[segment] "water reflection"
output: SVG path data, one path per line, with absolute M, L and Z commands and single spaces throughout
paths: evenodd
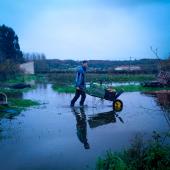
M 44 90 L 47 89 L 48 84 L 44 83 L 40 83 L 42 84 L 37 84 L 37 88 L 40 89 Z
M 169 126 L 170 126 L 170 93 L 167 91 L 159 91 L 161 92 L 156 92 L 144 93 L 147 95 L 154 97 L 156 102 L 159 107 L 160 105 L 160 108 L 164 111 L 163 114 Z
M 93 115 L 88 117 L 88 121 L 86 118 L 86 114 L 84 108 L 72 108 L 72 112 L 73 112 L 76 118 L 76 124 L 77 136 L 80 142 L 83 143 L 85 149 L 90 149 L 90 145 L 88 141 L 87 128 L 87 121 L 88 123 L 90 128 L 94 128 L 111 123 L 116 123 L 118 119 L 121 123 L 124 123 L 123 119 L 113 110 L 108 112 L 105 112 L 94 114 Z
M 95 128 L 99 126 L 105 125 L 111 123 L 116 123 L 117 119 L 121 122 L 124 123 L 123 119 L 113 110 L 112 111 L 106 112 L 95 114 L 89 117 L 88 123 L 89 123 L 90 128 Z
M 166 91 L 162 91 L 158 92 L 145 92 L 144 94 L 148 96 L 154 97 L 155 98 L 158 105 L 164 108 L 169 110 L 170 108 L 170 93 Z
M 86 149 L 90 149 L 90 146 L 88 142 L 87 135 L 87 126 L 86 115 L 84 111 L 84 108 L 80 108 L 79 110 L 74 108 L 72 110 L 76 118 L 76 122 L 77 136 L 80 142 L 84 144 L 84 148 Z
M 170 94 L 168 93 L 159 93 L 154 96 L 156 96 L 158 105 L 163 106 L 161 107 L 165 107 L 164 108 L 169 110 L 170 108 Z
M 0 118 L 0 127 L 3 131 L 0 134 L 0 157 L 1 167 L 0 169 L 5 170 L 14 169 L 12 170 L 25 169 L 70 169 L 80 170 L 95 169 L 93 168 L 87 168 L 87 165 L 93 165 L 98 155 L 102 155 L 105 151 L 110 149 L 114 152 L 119 151 L 128 146 L 131 138 L 138 132 L 145 133 L 149 135 L 155 130 L 161 132 L 166 131 L 169 127 L 163 115 L 165 110 L 161 110 L 157 103 L 155 98 L 146 96 L 138 92 L 130 93 L 125 93 L 119 98 L 124 101 L 124 110 L 118 114 L 117 112 L 111 111 L 112 107 L 110 101 L 97 102 L 100 100 L 90 97 L 92 96 L 87 96 L 86 103 L 88 106 L 81 110 L 78 106 L 72 113 L 69 106 L 69 102 L 73 96 L 70 94 L 64 94 L 55 92 L 51 87 L 51 83 L 46 85 L 37 85 L 35 89 L 30 90 L 23 93 L 23 99 L 37 100 L 46 104 L 41 107 L 28 109 L 24 111 L 12 121 Z M 145 108 L 150 108 L 150 110 L 143 109 Z M 78 144 L 77 148 L 74 144 Z M 90 150 L 83 149 L 85 148 L 90 149 Z M 124 120 L 126 122 L 122 124 Z

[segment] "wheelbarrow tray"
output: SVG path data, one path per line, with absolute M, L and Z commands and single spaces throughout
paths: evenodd
M 117 91 L 110 91 L 101 86 L 94 86 L 94 85 L 86 89 L 86 93 L 91 96 L 103 99 L 110 101 L 115 101 L 123 92 L 123 90 Z
M 102 99 L 109 100 L 107 101 L 112 101 L 113 105 L 112 105 L 114 110 L 118 112 L 122 110 L 123 108 L 123 102 L 117 98 L 123 93 L 123 90 L 117 91 L 112 91 L 107 89 L 106 87 L 97 85 L 95 84 L 91 84 L 90 87 L 89 86 L 86 90 L 86 93 L 91 96 L 96 97 Z

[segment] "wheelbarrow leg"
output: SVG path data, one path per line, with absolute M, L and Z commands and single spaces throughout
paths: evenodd
M 123 92 L 123 89 L 122 91 L 116 92 L 115 97 L 116 100 Z

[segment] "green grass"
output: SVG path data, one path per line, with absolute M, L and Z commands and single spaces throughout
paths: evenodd
M 26 109 L 26 108 L 38 105 L 40 104 L 36 101 L 34 101 L 27 99 L 22 99 L 22 93 L 25 92 L 26 92 L 36 87 L 31 87 L 33 88 L 18 89 L 14 89 L 0 88 L 0 92 L 2 92 L 6 94 L 8 98 L 8 106 L 0 106 L 0 118 L 9 117 L 16 115 L 18 115 L 21 111 Z M 8 113 L 8 111 L 6 113 L 6 110 L 9 110 L 13 112 L 15 113 Z
M 97 82 L 101 80 L 103 80 L 105 82 L 121 82 L 119 83 L 124 82 L 141 82 L 153 80 L 155 79 L 155 75 L 149 74 L 136 74 L 132 75 L 126 74 L 117 74 L 119 75 L 111 74 L 87 74 L 87 82 L 89 79 L 89 83 L 90 81 Z
M 9 98 L 8 103 L 8 104 L 9 105 L 5 106 L 0 105 L 0 119 L 4 118 L 8 118 L 10 119 L 20 114 L 20 112 L 26 109 L 26 108 L 39 105 L 40 104 L 36 101 L 34 101 L 27 99 L 19 99 Z
M 17 76 L 13 79 L 11 79 L 4 82 L 14 84 L 16 83 L 19 83 L 28 82 L 32 80 L 35 80 L 36 78 L 36 76 L 34 75 L 19 75 Z
M 87 73 L 87 82 L 99 82 L 101 79 L 104 83 L 117 82 L 121 83 L 130 82 L 140 82 L 151 81 L 155 79 L 155 75 L 151 74 L 134 74 L 136 75 L 120 74 L 116 75 L 112 74 L 101 74 Z M 75 78 L 75 74 L 71 73 L 56 73 L 54 74 L 49 74 L 49 79 L 54 83 L 53 88 L 55 91 L 63 93 L 74 93 L 75 91 L 75 90 L 74 86 L 72 86 L 68 85 L 73 83 Z M 126 92 L 146 92 L 155 91 L 166 90 L 164 89 L 170 90 L 170 88 L 149 88 L 143 87 L 140 85 L 121 85 L 123 86 L 119 86 L 113 87 L 117 90 L 123 89 Z M 56 82 L 58 83 L 55 83 Z
M 35 89 L 35 86 L 31 86 L 31 88 L 17 89 L 1 88 L 0 87 L 0 92 L 2 92 L 7 94 L 11 93 L 9 94 L 13 94 L 21 92 L 26 92 L 30 90 Z
M 28 83 L 33 80 L 40 82 L 46 82 L 47 78 L 47 75 L 45 74 L 37 74 L 33 75 L 16 75 L 15 78 L 4 81 L 2 82 L 6 84 L 11 84 L 24 83 Z
M 102 80 L 102 81 L 106 83 L 107 82 L 141 82 L 155 80 L 155 75 L 151 74 L 133 74 L 135 75 L 127 74 L 103 74 L 87 73 L 86 76 L 86 81 L 89 82 L 98 82 Z M 69 84 L 74 82 L 75 80 L 75 73 L 51 73 L 47 75 L 50 82 L 57 83 L 69 83 Z
M 3 86 L 1 87 L 0 88 L 0 92 L 2 92 L 8 94 L 13 94 L 21 92 L 26 92 L 30 90 L 35 88 L 35 85 L 31 85 L 31 88 L 18 89 L 6 88 L 5 87 L 11 86 L 11 85 L 19 83 L 23 83 L 28 82 L 35 79 L 35 76 L 33 75 L 28 75 L 24 76 L 18 76 L 14 79 L 11 79 L 7 81 L 2 82 L 2 86 L 4 83 L 4 88 Z
M 155 88 L 143 87 L 140 85 L 120 85 L 122 86 L 117 86 L 112 88 L 117 90 L 115 91 L 119 91 L 123 89 L 124 92 L 148 92 L 157 91 L 166 90 L 170 90 L 170 87 L 159 88 Z M 70 85 L 71 86 L 64 86 L 54 85 L 52 86 L 55 91 L 62 93 L 74 93 L 75 91 L 75 87 Z
M 38 105 L 40 104 L 36 101 L 33 101 L 29 99 L 14 99 L 13 98 L 9 99 L 9 100 L 11 107 L 25 108 Z
M 54 90 L 61 93 L 74 93 L 75 91 L 75 87 L 73 86 L 64 86 L 54 85 L 52 86 L 53 90 Z
M 26 108 L 33 106 L 39 105 L 40 104 L 36 101 L 34 101 L 27 99 L 22 99 L 22 93 L 25 92 L 26 92 L 35 88 L 35 86 L 30 87 L 32 88 L 16 89 L 4 88 L 0 88 L 0 92 L 5 93 L 8 97 L 8 101 L 9 105 L 7 106 L 0 106 L 0 110 L 1 112 L 5 109 L 9 109 L 18 110 L 20 111 Z M 29 81 L 34 80 L 38 77 L 35 75 L 19 75 L 14 79 L 10 79 L 12 80 L 5 81 L 5 83 L 10 84 L 20 83 Z
M 103 74 L 87 73 L 86 76 L 87 82 L 98 82 L 102 80 L 104 82 L 141 82 L 155 80 L 155 75 L 153 74 L 133 74 L 135 75 L 127 74 Z M 73 83 L 75 79 L 75 73 L 49 73 L 48 75 L 44 74 L 28 75 L 18 75 L 13 79 L 11 79 L 4 82 L 13 84 L 18 83 L 28 82 L 32 80 L 35 80 L 43 82 L 48 80 L 49 81 L 55 83 L 55 82 L 66 83 Z
M 144 143 L 143 137 L 138 135 L 134 138 L 132 143 L 129 149 L 124 150 L 118 153 L 114 153 L 110 151 L 103 157 L 98 159 L 97 162 L 96 166 L 96 170 L 170 170 L 170 146 L 168 142 L 167 144 L 168 138 L 169 136 L 170 138 L 170 132 L 164 133 L 166 134 L 161 135 L 156 132 L 153 132 L 153 135 L 151 140 L 149 141 L 145 141 Z
M 4 111 L 2 110 L 7 109 L 20 110 L 20 111 L 24 109 L 32 106 L 36 106 L 39 105 L 39 102 L 28 99 L 19 99 L 9 98 L 8 101 L 8 105 L 6 106 L 0 105 L 0 111 Z
M 170 87 L 155 88 L 151 87 L 153 88 L 149 87 L 143 87 L 140 85 L 123 85 L 121 86 L 117 86 L 113 88 L 116 89 L 118 91 L 122 89 L 126 92 L 146 92 L 157 91 L 166 90 L 170 90 Z

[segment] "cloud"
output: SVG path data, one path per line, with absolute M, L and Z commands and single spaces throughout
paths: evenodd
M 15 4 L 12 8 L 15 11 L 17 11 L 13 17 L 9 16 L 7 23 L 15 29 L 20 38 L 21 49 L 26 52 L 36 51 L 37 52 L 44 52 L 48 58 L 55 58 L 66 59 L 70 58 L 75 59 L 80 59 L 84 58 L 91 59 L 128 59 L 130 55 L 136 58 L 153 57 L 149 49 L 150 44 L 151 45 L 158 48 L 161 56 L 166 56 L 170 50 L 169 48 L 170 38 L 169 31 L 170 33 L 170 25 L 169 20 L 170 16 L 169 12 L 170 6 L 167 1 L 147 1 L 117 0 L 113 1 L 107 0 L 91 0 L 83 1 L 74 0 L 76 1 L 60 0 L 56 1 L 52 0 L 47 3 L 47 1 L 42 1 L 38 0 L 31 4 L 32 1 L 28 1 L 20 4 L 18 8 Z M 27 10 L 25 10 L 25 6 L 27 6 Z

